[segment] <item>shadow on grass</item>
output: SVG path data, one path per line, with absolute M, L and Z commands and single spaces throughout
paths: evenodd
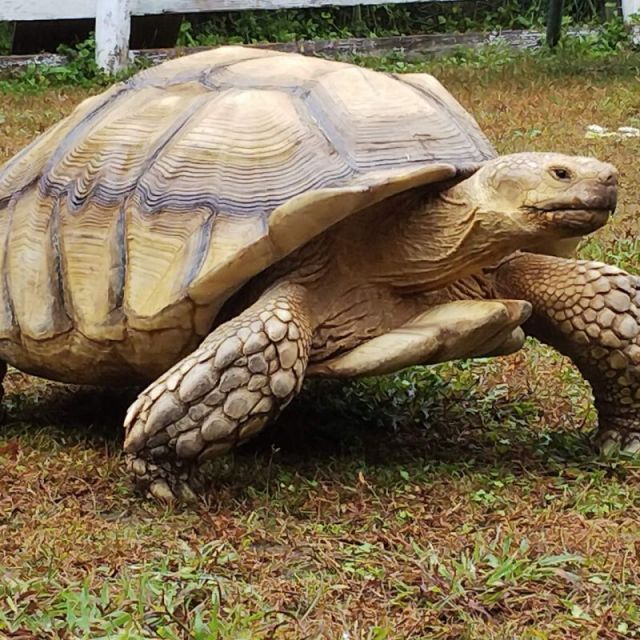
M 136 390 L 131 388 L 124 389 L 96 387 L 82 387 L 60 384 L 33 378 L 34 383 L 27 391 L 15 393 L 8 392 L 3 401 L 6 412 L 3 428 L 0 433 L 27 436 L 32 432 L 46 430 L 54 439 L 59 436 L 77 443 L 87 442 L 97 446 L 121 447 L 123 439 L 122 422 L 128 406 L 132 403 L 136 396 Z
M 560 429 L 551 429 L 543 424 L 536 404 L 531 398 L 506 396 L 487 401 L 481 390 L 471 393 L 455 380 L 449 383 L 435 377 L 433 392 L 421 387 L 424 400 L 411 396 L 411 389 L 391 389 L 393 404 L 385 416 L 385 400 L 366 388 L 359 387 L 357 400 L 347 406 L 344 401 L 357 383 L 314 384 L 286 410 L 278 422 L 249 443 L 237 449 L 229 462 L 213 465 L 211 483 L 236 487 L 234 493 L 243 493 L 243 484 L 267 484 L 271 473 L 293 473 L 302 478 L 313 479 L 320 470 L 374 468 L 381 471 L 397 467 L 436 471 L 444 476 L 464 472 L 557 475 L 565 464 L 585 470 L 603 466 L 592 448 L 589 435 L 574 425 Z M 122 421 L 127 408 L 136 396 L 136 390 L 67 386 L 38 380 L 21 392 L 8 394 L 4 401 L 8 411 L 4 426 L 0 431 L 5 437 L 30 440 L 30 434 L 46 435 L 33 443 L 36 448 L 46 448 L 51 440 L 61 447 L 71 444 L 108 451 L 110 455 L 118 455 L 123 441 Z M 414 411 L 422 402 L 426 408 L 423 415 Z

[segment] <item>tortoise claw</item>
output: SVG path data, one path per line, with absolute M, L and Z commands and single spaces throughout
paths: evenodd
M 627 442 L 622 450 L 622 453 L 629 456 L 638 456 L 640 453 L 640 433 L 634 433 L 629 435 L 632 437 Z
M 630 431 L 625 433 L 615 429 L 610 428 L 600 433 L 597 438 L 597 442 L 599 450 L 602 456 L 608 458 L 619 456 L 636 457 L 640 456 L 640 431 Z
M 148 488 L 148 495 L 159 502 L 173 508 L 179 504 L 194 505 L 199 502 L 199 498 L 187 482 L 177 480 L 172 488 L 167 480 L 161 478 L 153 481 Z
M 170 506 L 174 506 L 177 502 L 177 498 L 167 482 L 163 479 L 157 479 L 151 483 L 148 489 L 149 495 L 155 499 Z
M 172 507 L 181 504 L 192 505 L 198 503 L 199 499 L 196 490 L 202 487 L 202 483 L 194 470 L 188 470 L 184 468 L 172 469 L 166 464 L 156 465 L 134 455 L 128 455 L 126 462 L 127 469 L 134 475 L 136 488 L 143 494 L 161 503 Z
M 597 446 L 602 456 L 607 458 L 614 457 L 619 454 L 620 450 L 621 438 L 620 432 L 612 430 L 608 430 L 597 437 Z

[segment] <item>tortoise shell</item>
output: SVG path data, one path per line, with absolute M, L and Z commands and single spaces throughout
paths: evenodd
M 495 156 L 495 152 L 472 118 L 433 77 L 426 75 L 389 75 L 338 62 L 243 47 L 226 47 L 166 62 L 81 103 L 70 116 L 58 123 L 0 169 L 0 254 L 3 276 L 0 282 L 0 356 L 28 370 L 60 379 L 76 380 L 78 367 L 109 363 L 111 375 L 88 375 L 90 381 L 136 372 L 150 378 L 194 347 L 210 329 L 221 306 L 247 280 L 348 215 L 406 189 L 454 177 L 462 168 Z M 146 335 L 165 331 L 174 337 L 162 348 Z M 51 357 L 69 361 L 69 365 L 42 364 Z

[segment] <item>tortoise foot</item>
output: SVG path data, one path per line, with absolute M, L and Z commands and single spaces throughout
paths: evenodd
M 619 456 L 625 456 L 640 457 L 640 425 L 636 425 L 633 429 L 623 428 L 608 427 L 599 431 L 596 437 L 596 444 L 602 456 L 609 458 Z
M 138 456 L 129 454 L 126 458 L 126 468 L 134 477 L 136 488 L 145 497 L 154 499 L 166 505 L 173 506 L 180 504 L 196 504 L 199 500 L 199 495 L 203 485 L 202 478 L 196 469 L 191 466 L 171 464 L 167 462 L 155 463 Z
M 594 261 L 580 261 L 536 254 L 518 253 L 504 261 L 495 272 L 498 293 L 522 296 L 533 303 L 533 316 L 524 329 L 571 358 L 591 385 L 601 427 L 596 437 L 596 445 L 606 458 L 617 455 L 640 456 L 640 277 L 625 272 L 617 267 Z

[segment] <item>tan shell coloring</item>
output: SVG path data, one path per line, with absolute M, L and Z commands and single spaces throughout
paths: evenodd
M 144 72 L 77 107 L 75 111 L 0 169 L 0 256 L 4 277 L 0 283 L 0 355 L 24 370 L 60 380 L 77 381 L 79 369 L 85 382 L 129 382 L 153 378 L 195 347 L 209 331 L 223 302 L 250 278 L 346 216 L 396 192 L 419 184 L 422 169 L 437 162 L 462 167 L 496 155 L 476 124 L 436 80 L 425 75 L 394 77 L 340 63 L 275 52 L 230 47 L 182 58 Z

